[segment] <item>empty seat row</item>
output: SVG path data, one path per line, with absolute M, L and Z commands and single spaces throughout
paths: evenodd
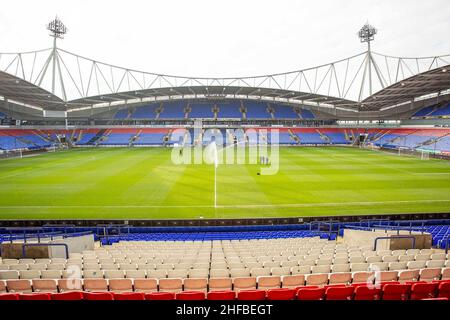
M 366 284 L 361 284 L 349 286 L 327 286 L 323 287 L 311 286 L 294 289 L 290 289 L 244 290 L 237 292 L 229 290 L 214 291 L 206 293 L 202 291 L 168 292 L 91 292 L 79 292 L 75 291 L 58 293 L 43 292 L 45 293 L 6 293 L 0 294 L 0 300 L 175 300 L 220 300 L 224 301 L 229 300 L 330 300 L 437 300 L 448 301 L 450 298 L 450 282 L 441 282 L 429 283 L 414 282 L 405 284 L 395 283 L 385 283 L 377 287 L 370 286 Z
M 54 291 L 83 290 L 141 291 L 168 291 L 199 290 L 204 291 L 225 290 L 239 290 L 279 288 L 293 288 L 312 285 L 323 286 L 334 284 L 367 283 L 375 283 L 394 281 L 404 282 L 420 280 L 430 282 L 438 280 L 450 280 L 450 268 L 446 269 L 431 269 L 395 271 L 318 274 L 279 276 L 271 276 L 224 278 L 163 278 L 159 279 L 155 278 L 87 278 L 83 279 L 74 277 L 63 279 L 44 279 L 40 278 L 0 280 L 0 291 L 32 291 L 37 289 L 41 291 L 45 289 Z
M 413 270 L 428 269 L 432 271 L 444 269 L 445 274 L 450 268 L 450 263 L 443 261 L 412 261 L 408 262 L 376 263 L 366 264 L 368 263 L 310 266 L 310 265 L 291 267 L 257 268 L 208 269 L 158 269 L 145 265 L 141 267 L 132 266 L 120 269 L 111 267 L 105 270 L 99 268 L 85 269 L 83 270 L 81 266 L 71 266 L 66 269 L 54 270 L 43 269 L 41 270 L 0 270 L 0 279 L 30 279 L 37 278 L 54 279 L 74 277 L 85 278 L 189 278 L 246 277 L 252 276 L 256 277 L 261 276 L 274 276 L 319 274 L 359 272 L 366 271 L 392 271 Z

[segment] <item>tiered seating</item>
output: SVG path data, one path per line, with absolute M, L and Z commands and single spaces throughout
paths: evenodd
M 292 139 L 290 133 L 286 132 L 280 132 L 279 137 L 279 144 L 286 144 L 291 145 L 296 144 L 296 141 Z M 272 141 L 270 136 L 269 134 L 269 139 L 268 139 L 271 144 L 272 142 Z
M 394 282 L 384 283 L 377 287 L 364 284 L 329 286 L 320 287 L 316 286 L 307 286 L 293 289 L 287 288 L 260 290 L 242 290 L 237 293 L 229 290 L 215 291 L 206 293 L 201 291 L 188 291 L 176 293 L 170 292 L 84 292 L 76 291 L 60 293 L 34 293 L 30 294 L 20 293 L 0 293 L 0 300 L 198 300 L 219 300 L 226 301 L 237 300 L 298 300 L 433 300 L 448 301 L 450 292 L 450 282 L 444 281 L 429 283 L 413 282 L 402 284 Z
M 450 237 L 450 226 L 446 225 L 432 225 L 434 226 L 429 226 L 426 228 L 426 232 L 430 233 L 432 236 L 432 241 L 433 241 L 432 245 L 435 246 L 442 248 L 442 249 L 445 248 L 446 243 L 446 239 Z
M 440 117 L 450 117 L 450 103 L 445 103 L 447 104 L 439 105 L 434 105 L 426 107 L 421 109 L 412 116 L 412 118 L 421 118 L 425 117 L 429 118 Z
M 435 143 L 431 144 L 431 147 L 434 149 L 443 151 L 450 152 L 450 135 L 440 140 Z
M 108 132 L 107 137 L 107 139 L 101 140 L 100 139 L 99 145 L 129 145 L 129 142 L 130 144 L 132 138 L 137 134 L 137 130 L 135 129 L 112 129 Z
M 217 105 L 218 109 L 219 107 L 218 118 L 227 119 L 238 119 L 242 118 L 242 114 L 240 110 L 241 106 L 240 101 L 229 101 L 231 102 L 226 102 L 218 103 Z
M 129 114 L 129 110 L 127 109 L 121 109 L 123 110 L 119 110 L 114 116 L 114 119 L 124 119 L 128 118 Z
M 434 149 L 434 143 L 428 146 L 426 143 L 431 142 L 435 139 L 442 137 L 450 133 L 448 130 L 442 129 L 393 129 L 374 142 L 375 145 L 395 148 L 400 147 L 405 147 L 410 149 L 421 148 L 427 149 L 428 148 Z M 448 139 L 446 136 L 442 141 L 441 147 L 445 148 L 443 149 L 435 148 L 438 150 L 446 151 L 445 149 L 447 145 Z
M 155 119 L 157 114 L 157 110 L 160 106 L 160 104 L 150 104 L 152 105 L 138 107 L 131 116 L 131 118 L 136 119 Z
M 310 129 L 304 128 L 306 129 L 292 129 L 293 133 L 297 135 L 300 139 L 300 143 L 304 145 L 319 145 L 329 143 L 327 142 L 321 138 L 320 134 L 314 129 Z
M 450 152 L 450 130 L 446 128 L 429 128 L 425 129 L 409 128 L 385 129 L 372 129 L 368 130 L 349 128 L 296 128 L 278 128 L 279 134 L 279 144 L 298 144 L 297 140 L 291 139 L 290 132 L 297 136 L 301 145 L 350 144 L 351 140 L 347 141 L 345 132 L 350 136 L 357 138 L 359 134 L 370 134 L 365 143 L 388 148 L 404 148 L 424 150 L 429 150 L 433 152 Z M 5 129 L 0 130 L 0 150 L 44 148 L 50 146 L 58 141 L 57 135 L 65 135 L 70 140 L 70 136 L 79 137 L 79 141 L 74 140 L 75 145 L 80 146 L 99 143 L 99 145 L 119 145 L 126 146 L 130 144 L 137 145 L 163 145 L 163 138 L 169 133 L 169 129 L 160 130 L 151 128 L 141 129 L 122 127 L 108 129 L 49 130 Z M 248 134 L 247 137 L 250 144 L 257 144 L 259 133 L 265 142 L 272 143 L 271 135 L 263 133 L 262 129 L 270 133 L 271 128 L 258 128 L 255 134 Z M 226 116 L 238 116 L 235 112 L 239 110 L 239 105 L 230 106 L 218 105 L 219 110 L 227 110 L 231 112 Z M 205 115 L 202 108 L 206 108 L 213 117 L 212 104 L 194 106 L 193 110 L 197 110 L 199 115 Z M 184 107 L 178 101 L 178 111 L 180 118 L 184 117 Z M 238 141 L 245 142 L 244 136 L 239 133 Z M 193 131 L 189 129 L 192 144 L 194 138 Z M 258 109 L 270 115 L 260 104 Z M 138 136 L 138 140 L 132 140 L 134 136 Z M 252 132 L 247 128 L 246 133 Z M 219 116 L 224 113 L 219 112 Z M 170 129 L 175 131 L 177 128 Z M 174 111 L 171 106 L 170 110 Z
M 213 108 L 213 104 L 209 103 L 202 103 L 204 104 L 197 103 L 194 103 L 190 104 L 191 111 L 189 113 L 188 117 L 192 119 L 199 118 L 214 118 Z
M 123 292 L 142 292 L 147 299 L 160 298 L 197 299 L 206 296 L 215 299 L 223 295 L 231 299 L 231 291 L 240 299 L 248 299 L 254 297 L 261 299 L 368 299 L 416 299 L 450 296 L 450 271 L 449 256 L 442 251 L 433 249 L 389 250 L 373 251 L 367 248 L 347 245 L 317 238 L 292 238 L 284 239 L 214 241 L 129 241 L 117 243 L 94 250 L 71 254 L 69 259 L 2 259 L 0 266 L 0 292 L 17 293 L 63 293 L 71 291 L 100 292 L 113 292 L 113 296 Z M 96 294 L 87 296 L 94 299 Z
M 302 119 L 314 119 L 315 117 L 313 113 L 309 110 L 305 109 L 301 109 L 300 111 L 300 115 Z
M 439 117 L 444 116 L 449 117 L 450 115 L 450 103 L 447 104 L 437 109 L 436 111 L 432 112 L 430 116 L 435 117 Z
M 246 109 L 246 118 L 249 119 L 271 119 L 271 115 L 267 112 L 267 108 L 268 106 L 266 102 L 259 102 L 253 101 L 247 100 L 249 101 L 244 101 L 244 105 Z
M 187 105 L 188 104 L 184 101 L 176 101 L 172 102 L 167 102 L 163 104 L 163 110 L 160 114 L 159 119 L 184 119 L 185 117 L 185 113 L 184 111 Z
M 223 232 L 216 231 L 208 232 L 203 231 L 201 232 L 168 232 L 146 233 L 132 233 L 114 237 L 104 241 L 103 244 L 108 244 L 121 241 L 200 241 L 223 240 L 237 240 L 274 239 L 304 238 L 317 236 L 317 232 L 301 230 L 294 230 L 292 231 L 249 231 L 241 232 L 237 231 Z M 328 234 L 324 233 L 322 236 L 323 238 L 328 237 Z
M 99 131 L 98 129 L 88 129 L 86 130 L 82 130 L 81 137 L 76 143 L 78 145 L 86 145 L 96 136 Z M 79 135 L 76 136 L 79 137 Z
M 412 117 L 424 117 L 428 115 L 433 112 L 434 109 L 435 111 L 436 105 L 432 105 L 421 109 L 415 113 Z
M 36 149 L 50 147 L 52 144 L 46 141 L 40 136 L 36 134 L 31 130 L 24 130 L 6 129 L 4 130 L 0 130 L 0 149 L 4 150 L 27 149 Z
M 276 119 L 299 119 L 298 115 L 294 110 L 292 106 L 284 105 L 271 104 L 271 107 L 274 111 L 274 115 Z
M 163 138 L 169 134 L 169 131 L 166 129 L 143 129 L 139 135 L 139 136 L 138 140 L 134 142 L 134 145 L 159 145 L 163 144 Z

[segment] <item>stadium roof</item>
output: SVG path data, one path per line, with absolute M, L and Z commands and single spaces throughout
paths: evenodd
M 37 51 L 17 53 L 0 53 L 0 95 L 12 101 L 43 110 L 74 111 L 93 108 L 110 107 L 175 99 L 218 98 L 260 99 L 274 102 L 307 105 L 319 108 L 335 108 L 350 111 L 375 111 L 391 109 L 395 112 L 395 107 L 419 99 L 424 96 L 446 94 L 450 93 L 450 55 L 415 58 L 394 57 L 381 54 L 368 50 L 350 57 L 315 67 L 282 73 L 256 76 L 220 78 L 177 76 L 138 71 L 101 62 L 72 53 L 57 47 L 55 42 L 55 47 Z
M 0 71 L 0 96 L 7 97 L 14 102 L 22 104 L 31 108 L 50 109 L 62 109 L 66 108 L 65 103 L 63 100 L 42 88 L 10 74 Z
M 437 68 L 400 81 L 376 93 L 362 101 L 361 105 L 363 110 L 381 110 L 387 108 L 394 107 L 413 100 L 420 97 L 425 97 L 434 93 L 441 92 L 441 93 L 450 91 L 450 66 L 448 65 L 441 68 Z

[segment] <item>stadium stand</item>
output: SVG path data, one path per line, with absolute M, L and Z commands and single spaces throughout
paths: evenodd
M 0 130 L 0 149 L 6 150 L 23 149 L 39 149 L 51 146 L 51 143 L 35 133 L 33 130 L 24 130 L 6 129 L 4 130 Z
M 267 128 L 247 129 L 245 137 L 239 130 L 235 135 L 240 144 L 246 141 L 251 144 L 256 144 L 259 138 L 264 142 L 271 143 L 271 130 L 277 130 L 279 134 L 279 143 L 291 145 L 326 145 L 333 144 L 340 145 L 351 144 L 358 140 L 360 134 L 368 135 L 363 144 L 392 149 L 424 150 L 431 152 L 450 152 L 450 128 L 406 128 L 384 129 L 367 129 L 337 128 L 281 128 L 273 129 Z M 74 145 L 82 146 L 97 145 L 102 146 L 115 145 L 119 146 L 140 145 L 163 145 L 171 142 L 163 140 L 166 137 L 170 138 L 170 132 L 176 128 L 162 130 L 149 128 L 142 129 L 136 128 L 92 129 L 66 130 L 48 130 L 4 129 L 0 130 L 0 149 L 4 150 L 23 149 L 39 149 L 49 147 L 58 142 L 58 135 L 66 136 Z M 194 131 L 190 129 L 191 144 L 199 137 L 194 137 Z M 225 142 L 228 134 L 222 131 Z M 207 104 L 207 108 L 212 107 Z
M 243 115 L 242 114 L 240 110 L 241 106 L 240 102 L 236 101 L 231 101 L 229 102 L 222 102 L 217 104 L 218 110 L 219 108 L 218 114 L 218 118 L 225 119 L 241 119 Z
M 437 249 L 403 251 L 403 255 L 396 255 L 396 251 L 382 250 L 374 251 L 370 248 L 346 245 L 316 237 L 303 238 L 238 240 L 194 241 L 122 241 L 93 250 L 70 255 L 69 259 L 50 259 L 47 264 L 40 264 L 38 259 L 3 259 L 0 264 L 3 268 L 0 272 L 0 300 L 20 299 L 117 300 L 167 299 L 196 300 L 225 298 L 243 300 L 391 300 L 414 300 L 434 298 L 448 298 L 450 290 L 449 256 Z M 376 256 L 383 260 L 392 256 L 397 261 L 409 256 L 412 261 L 425 261 L 423 268 L 417 268 L 409 263 L 405 269 L 397 270 L 394 262 L 389 262 L 389 270 L 379 272 L 375 264 L 366 263 L 366 269 L 353 269 L 355 265 L 351 260 L 358 256 L 368 262 Z M 73 279 L 67 278 L 64 270 L 78 266 L 81 276 L 78 291 L 83 293 L 64 292 Z M 428 263 L 434 261 L 434 257 L 443 258 L 444 265 L 439 268 L 427 268 Z M 216 281 L 230 280 L 231 287 L 217 291 Z M 351 272 L 333 272 L 333 267 L 342 264 L 349 265 Z M 55 265 L 61 266 L 50 280 L 44 272 L 54 270 Z M 226 278 L 215 278 L 218 270 L 226 271 Z M 435 277 L 426 277 L 427 270 L 435 271 Z M 39 268 L 29 275 L 31 267 L 39 264 Z M 197 277 L 198 270 L 205 270 L 204 277 Z M 293 277 L 299 278 L 294 287 L 290 286 Z M 388 281 L 383 280 L 387 274 L 394 274 Z M 331 281 L 337 276 L 341 277 L 343 281 Z M 145 287 L 141 283 L 150 283 Z
M 170 119 L 187 119 L 193 119 L 197 118 L 208 119 L 242 119 L 243 117 L 241 110 L 244 110 L 247 119 L 262 120 L 266 119 L 293 120 L 311 120 L 315 119 L 314 114 L 309 110 L 301 108 L 294 108 L 293 106 L 281 104 L 262 102 L 247 100 L 209 102 L 207 101 L 196 101 L 192 102 L 181 100 L 180 101 L 157 103 L 149 105 L 126 109 L 122 109 L 116 112 L 113 118 L 117 120 Z
M 151 104 L 151 105 L 139 107 L 135 109 L 135 111 L 127 118 L 140 119 L 155 119 L 157 115 L 157 111 L 160 106 L 159 104 Z
M 187 103 L 183 101 L 176 101 L 172 102 L 167 102 L 163 104 L 163 107 L 161 112 L 159 115 L 159 119 L 184 119 L 186 118 L 186 114 L 185 110 L 187 106 Z
M 106 131 L 106 133 L 103 137 L 99 139 L 99 145 L 128 145 L 132 142 L 132 138 L 136 136 L 137 132 L 137 130 L 131 129 L 111 129 Z
M 137 137 L 135 141 L 132 143 L 135 145 L 160 145 L 164 143 L 164 138 L 170 134 L 170 131 L 165 129 L 142 129 L 137 132 L 135 136 Z
M 300 111 L 300 115 L 302 119 L 308 119 L 310 120 L 315 118 L 314 114 L 309 110 L 305 109 L 301 109 Z
M 444 102 L 446 103 L 437 104 L 426 107 L 421 109 L 415 113 L 412 117 L 413 119 L 416 118 L 433 118 L 446 117 L 450 117 L 450 103 L 448 102 Z
M 214 107 L 212 103 L 202 103 L 204 104 L 198 103 L 190 103 L 189 106 L 191 110 L 188 115 L 188 117 L 192 119 L 199 118 L 215 118 L 214 112 L 213 111 L 213 107 Z
M 278 105 L 274 104 L 270 104 L 270 107 L 274 110 L 273 115 L 274 113 L 274 118 L 279 119 L 298 119 L 299 115 L 295 112 L 292 106 Z
M 243 101 L 242 103 L 245 108 L 246 112 L 246 119 L 271 119 L 271 115 L 268 111 L 267 113 L 268 104 L 264 102 L 258 102 L 247 100 L 249 101 Z

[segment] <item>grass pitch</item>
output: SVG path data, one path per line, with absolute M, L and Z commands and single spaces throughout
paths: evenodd
M 217 207 L 214 207 L 214 165 L 174 165 L 171 160 L 171 150 L 160 148 L 144 148 L 78 149 L 41 155 L 31 158 L 0 160 L 0 219 L 165 219 L 212 218 L 281 217 L 299 216 L 450 212 L 450 166 L 447 161 L 418 159 L 373 151 L 341 147 L 280 147 L 280 168 L 278 174 L 271 176 L 257 176 L 261 165 L 220 165 L 217 169 Z

